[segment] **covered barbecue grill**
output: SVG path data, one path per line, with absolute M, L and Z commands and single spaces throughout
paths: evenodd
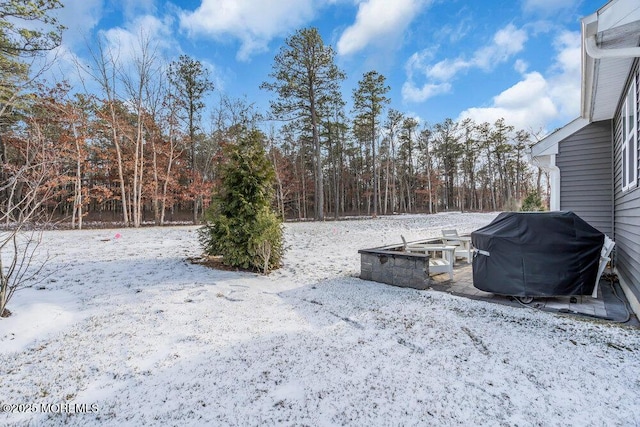
M 604 240 L 604 235 L 572 212 L 537 212 L 525 213 L 507 212 L 501 214 L 488 225 L 475 231 L 471 235 L 472 243 L 476 251 L 473 260 L 473 282 L 475 287 L 481 290 L 498 294 L 522 297 L 588 295 L 592 293 L 597 276 L 601 250 Z

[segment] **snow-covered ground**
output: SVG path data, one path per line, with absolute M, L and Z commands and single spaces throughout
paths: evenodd
M 8 308 L 15 314 L 0 321 L 0 405 L 15 412 L 0 414 L 0 425 L 303 425 L 522 425 L 640 425 L 640 330 L 466 299 L 439 292 L 398 288 L 359 279 L 359 249 L 399 242 L 401 233 L 409 240 L 437 236 L 444 227 L 469 232 L 493 220 L 494 214 L 449 214 L 384 217 L 373 220 L 286 224 L 287 251 L 283 268 L 269 276 L 214 270 L 186 261 L 201 254 L 195 227 L 184 227 L 46 232 L 42 249 L 54 257 L 45 267 L 51 275 L 39 286 L 18 291 Z

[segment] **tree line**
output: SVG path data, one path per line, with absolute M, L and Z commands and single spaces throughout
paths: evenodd
M 300 219 L 417 212 L 433 213 L 444 210 L 490 210 L 511 209 L 530 192 L 540 192 L 540 173 L 527 165 L 526 150 L 534 137 L 499 120 L 494 123 L 446 120 L 433 124 L 420 123 L 416 118 L 387 107 L 390 101 L 385 77 L 374 70 L 365 73 L 352 93 L 352 109 L 347 111 L 342 89 L 345 73 L 336 66 L 334 49 L 324 43 L 316 28 L 304 28 L 287 38 L 274 59 L 272 71 L 261 87 L 272 96 L 269 111 L 259 112 L 249 100 L 219 95 L 215 106 L 204 102 L 215 89 L 205 65 L 186 54 L 169 63 L 160 56 L 152 40 L 141 35 L 130 61 L 124 61 L 100 38 L 89 46 L 91 61 L 80 66 L 78 76 L 86 90 L 64 82 L 45 82 L 30 67 L 30 52 L 18 49 L 14 39 L 0 28 L 0 42 L 14 49 L 0 47 L 0 156 L 1 172 L 0 202 L 7 224 L 16 219 L 11 213 L 35 184 L 42 190 L 42 206 L 58 218 L 66 218 L 74 228 L 82 228 L 85 221 L 115 221 L 135 228 L 148 221 L 160 225 L 170 221 L 200 222 L 220 179 L 219 172 L 228 145 L 236 145 L 247 130 L 260 129 L 260 138 L 275 171 L 274 208 L 281 217 Z M 44 51 L 58 44 L 62 28 L 55 26 L 56 32 L 41 35 L 42 43 L 32 52 Z M 62 5 L 51 0 L 32 10 L 45 23 L 47 12 Z

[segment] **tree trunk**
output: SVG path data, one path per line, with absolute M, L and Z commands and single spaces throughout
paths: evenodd
M 142 185 L 143 163 L 143 146 L 144 140 L 142 120 L 142 106 L 139 102 L 138 107 L 135 147 L 133 183 L 132 194 L 133 223 L 135 228 L 139 228 L 141 224 L 141 193 Z
M 277 160 L 276 151 L 273 143 L 273 139 L 271 139 L 271 144 L 272 160 L 274 168 L 276 181 L 276 196 L 278 208 L 282 221 L 285 219 L 283 187 Z
M 116 149 L 117 159 L 118 176 L 120 183 L 121 203 L 122 205 L 123 219 L 125 227 L 129 227 L 130 224 L 129 219 L 126 188 L 124 177 L 123 165 L 122 152 L 116 128 L 116 115 L 115 108 L 111 101 L 110 106 L 112 122 L 111 124 L 113 141 Z
M 159 200 L 160 196 L 160 191 L 159 184 L 157 152 L 156 139 L 152 137 L 152 162 L 153 184 L 153 195 L 152 206 L 154 218 L 154 225 L 160 225 L 160 211 L 159 213 L 160 204 Z
M 75 125 L 73 125 L 73 130 L 76 149 L 76 172 L 74 190 L 74 197 L 72 219 L 72 228 L 75 228 L 75 221 L 77 216 L 77 223 L 78 229 L 82 229 L 83 212 L 82 187 L 82 161 L 81 156 L 82 154 L 77 132 Z
M 389 188 L 389 184 L 390 180 L 389 177 L 390 169 L 389 164 L 390 166 L 390 162 L 388 159 L 385 165 L 385 188 L 384 195 L 383 210 L 383 214 L 387 215 L 388 211 L 388 204 Z
M 319 136 L 317 119 L 314 102 L 312 100 L 311 107 L 312 125 L 313 139 L 315 151 L 314 155 L 315 159 L 315 186 L 314 209 L 314 219 L 320 221 L 324 220 L 324 199 L 323 176 L 321 150 L 321 145 Z
M 376 161 L 376 143 L 374 133 L 375 135 L 375 122 L 373 122 L 372 139 L 372 158 L 373 180 L 373 211 L 372 215 L 374 218 L 377 217 L 378 201 L 378 187 L 377 189 L 378 183 Z

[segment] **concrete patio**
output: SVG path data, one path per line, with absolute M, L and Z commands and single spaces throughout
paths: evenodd
M 619 284 L 610 280 L 611 275 L 605 273 L 599 284 L 598 298 L 593 298 L 589 296 L 561 297 L 537 297 L 529 304 L 523 304 L 514 298 L 482 291 L 473 286 L 473 279 L 472 264 L 457 260 L 454 269 L 454 281 L 450 281 L 448 275 L 442 274 L 431 276 L 432 281 L 431 288 L 438 291 L 447 292 L 454 295 L 522 308 L 534 309 L 587 318 L 619 323 L 630 326 L 640 327 L 640 323 L 633 313 L 629 310 L 626 298 Z

